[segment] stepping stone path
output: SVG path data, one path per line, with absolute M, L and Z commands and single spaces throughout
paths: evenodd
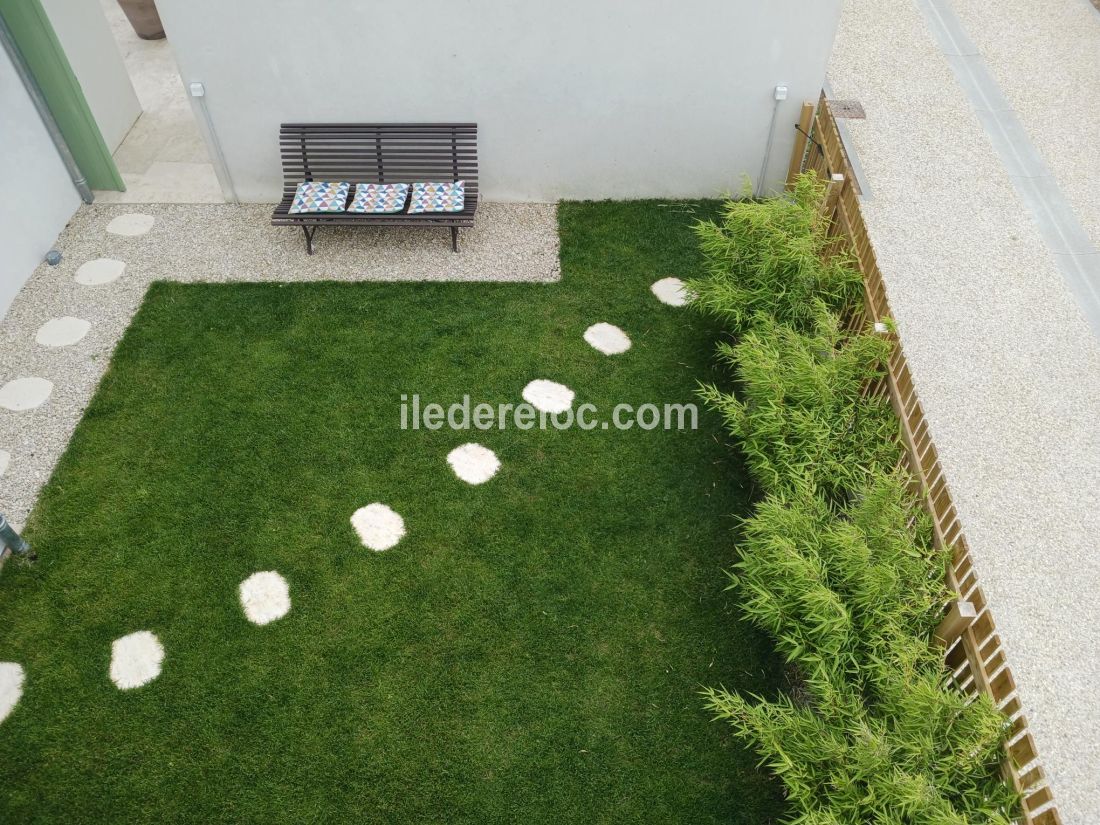
M 23 411 L 36 408 L 46 401 L 52 392 L 53 384 L 49 380 L 38 377 L 23 377 L 11 381 L 0 387 L 0 407 L 15 411 Z
M 106 258 L 102 258 L 86 262 L 79 267 L 74 277 L 75 281 L 79 284 L 87 286 L 97 286 L 112 282 L 122 275 L 126 267 L 125 262 Z
M 351 519 L 351 523 L 363 544 L 369 549 L 379 552 L 387 550 L 396 545 L 405 535 L 404 521 L 400 515 L 384 504 L 376 502 L 356 510 Z
M 157 636 L 149 631 L 137 631 L 113 641 L 109 677 L 119 689 L 128 690 L 147 684 L 159 676 L 165 652 Z M 277 571 L 263 571 L 251 575 L 239 585 L 239 600 L 249 622 L 262 626 L 287 616 L 291 607 L 288 583 Z M 350 522 L 364 546 L 375 551 L 386 551 L 399 543 L 406 533 L 403 517 L 386 505 L 376 501 L 355 511 Z M 482 445 L 468 442 L 448 452 L 447 461 L 458 478 L 474 486 L 487 482 L 499 471 L 501 464 L 495 453 Z M 53 390 L 52 382 L 41 378 L 24 376 L 0 387 L 0 406 L 13 410 L 31 409 L 43 403 Z M 563 384 L 538 378 L 524 387 L 522 397 L 536 409 L 553 415 L 570 410 L 576 394 Z M 44 323 L 35 337 L 40 345 L 55 347 L 71 345 L 84 338 L 92 324 L 82 319 L 66 316 Z M 599 352 L 609 355 L 620 354 L 631 348 L 631 340 L 623 330 L 604 321 L 588 327 L 583 339 Z M 0 662 L 0 723 L 12 712 L 22 695 L 24 669 L 14 662 Z M 74 279 L 84 285 L 101 285 L 117 279 L 125 270 L 124 262 L 99 258 L 81 265 Z M 106 229 L 115 234 L 134 236 L 147 233 L 155 221 L 151 215 L 129 214 L 114 218 Z M 683 306 L 689 297 L 683 281 L 667 277 L 650 286 L 655 297 L 671 306 Z M 7 468 L 11 454 L 0 449 L 0 476 Z
M 116 217 L 109 222 L 106 228 L 108 233 L 124 236 L 138 236 L 146 234 L 155 223 L 155 218 L 150 215 L 135 213 L 128 213 Z
M 576 394 L 567 387 L 559 383 L 543 379 L 536 379 L 528 384 L 522 391 L 522 398 L 538 410 L 551 414 L 562 413 L 570 409 Z
M 4 720 L 13 710 L 21 697 L 24 679 L 24 670 L 19 664 L 11 662 L 0 662 L 0 723 Z
M 656 281 L 651 287 L 653 294 L 662 302 L 668 305 L 678 307 L 683 306 L 688 302 L 689 294 L 683 281 L 673 276 Z
M 112 645 L 112 654 L 109 673 L 111 679 L 119 689 L 127 690 L 139 687 L 152 681 L 160 675 L 164 655 L 164 651 L 157 637 L 149 631 L 139 631 L 115 640 Z
M 607 355 L 621 354 L 631 348 L 631 341 L 624 331 L 618 327 L 608 323 L 601 322 L 590 326 L 585 332 L 583 337 L 593 348 Z
M 52 347 L 62 347 L 71 345 L 81 340 L 87 333 L 91 326 L 90 322 L 76 317 L 67 316 L 49 320 L 39 328 L 35 340 L 41 345 Z
M 257 625 L 262 626 L 286 616 L 291 607 L 288 582 L 275 570 L 256 573 L 244 580 L 239 587 L 239 596 L 242 607 L 249 621 Z
M 500 462 L 494 452 L 483 446 L 475 443 L 467 443 L 451 451 L 447 456 L 447 461 L 458 478 L 472 485 L 479 485 L 491 479 L 498 471 L 500 467 Z
M 159 676 L 164 656 L 164 649 L 155 635 L 148 631 L 138 631 L 115 640 L 112 644 L 109 677 L 119 689 L 128 690 L 147 684 Z M 32 376 L 14 379 L 0 387 L 0 407 L 15 411 L 34 409 L 46 401 L 52 393 L 53 383 L 46 379 Z M 81 318 L 65 316 L 46 321 L 37 332 L 35 341 L 45 347 L 64 347 L 77 343 L 89 332 L 92 323 Z M 0 662 L 0 723 L 10 714 L 22 696 L 25 674 L 22 666 L 13 662 Z M 73 276 L 76 283 L 87 286 L 98 286 L 112 282 L 122 275 L 126 267 L 124 262 L 107 258 L 85 261 Z M 259 577 L 273 576 L 281 582 L 285 608 L 278 605 L 279 588 L 268 579 L 260 579 L 264 605 L 263 624 L 285 614 L 290 605 L 285 582 L 276 573 L 260 573 L 242 584 L 242 604 L 245 600 L 245 584 Z M 147 233 L 156 222 L 153 216 L 133 213 L 117 216 L 106 227 L 108 233 L 125 236 L 138 236 Z M 11 453 L 0 449 L 0 476 L 8 469 Z

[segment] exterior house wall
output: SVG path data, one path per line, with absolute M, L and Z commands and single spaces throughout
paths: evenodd
M 40 0 L 81 87 L 108 148 L 113 152 L 120 144 L 141 113 L 141 107 L 110 29 L 98 0 Z
M 185 82 L 203 81 L 211 117 L 238 195 L 244 201 L 276 201 L 282 192 L 277 130 L 282 121 L 478 121 L 483 194 L 495 200 L 713 195 L 741 188 L 743 175 L 758 178 L 768 136 L 776 84 L 787 84 L 790 96 L 780 106 L 766 184 L 776 188 L 785 174 L 801 103 L 818 99 L 842 0 L 557 0 L 548 4 L 505 0 L 419 0 L 415 4 L 354 0 L 157 0 Z
M 6 52 L 0 50 L 0 148 L 0 198 L 6 205 L 0 227 L 0 316 L 6 312 L 16 294 L 50 248 L 59 233 L 80 204 L 80 199 L 50 137 Z

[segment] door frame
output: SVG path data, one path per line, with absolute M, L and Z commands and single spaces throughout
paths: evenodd
M 40 0 L 0 0 L 0 11 L 37 83 L 78 166 L 92 189 L 125 191 L 125 184 L 92 113 L 78 80 Z

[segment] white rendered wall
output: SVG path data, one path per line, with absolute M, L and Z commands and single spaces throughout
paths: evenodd
M 12 300 L 40 262 L 79 205 L 80 199 L 50 137 L 6 53 L 0 48 L 0 145 L 0 200 L 5 206 L 0 224 L 0 317 L 7 312 Z
M 125 65 L 98 0 L 42 0 L 43 6 L 88 102 L 90 108 L 111 153 L 117 148 L 141 113 L 141 107 L 126 71 Z
M 790 98 L 781 105 L 766 182 L 776 187 L 785 174 L 801 102 L 818 100 L 842 0 L 555 0 L 541 3 L 510 0 L 418 0 L 414 4 L 371 0 L 157 0 L 185 82 L 203 81 L 212 118 L 240 199 L 250 201 L 277 201 L 282 189 L 276 132 L 281 121 L 478 121 L 480 128 L 482 192 L 495 200 L 712 195 L 740 187 L 743 174 L 757 179 L 766 145 L 776 83 L 787 84 Z

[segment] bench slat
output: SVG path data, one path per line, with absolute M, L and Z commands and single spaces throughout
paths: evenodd
M 360 182 L 378 182 L 384 176 L 389 183 L 441 182 L 455 180 L 466 180 L 468 188 L 472 188 L 470 177 L 462 175 L 460 169 L 458 175 L 451 175 L 452 169 L 442 167 L 431 169 L 404 167 L 388 167 L 381 175 L 377 170 L 367 166 L 356 168 L 345 166 L 335 167 L 311 166 L 309 175 L 292 175 L 296 185 L 304 179 L 309 178 L 319 181 L 330 179 L 335 181 Z
M 477 123 L 409 123 L 285 123 L 281 125 L 281 131 L 326 132 L 324 131 L 357 132 L 377 131 L 386 132 L 396 132 L 405 131 L 419 133 L 444 130 L 449 131 L 456 131 L 477 132 Z

